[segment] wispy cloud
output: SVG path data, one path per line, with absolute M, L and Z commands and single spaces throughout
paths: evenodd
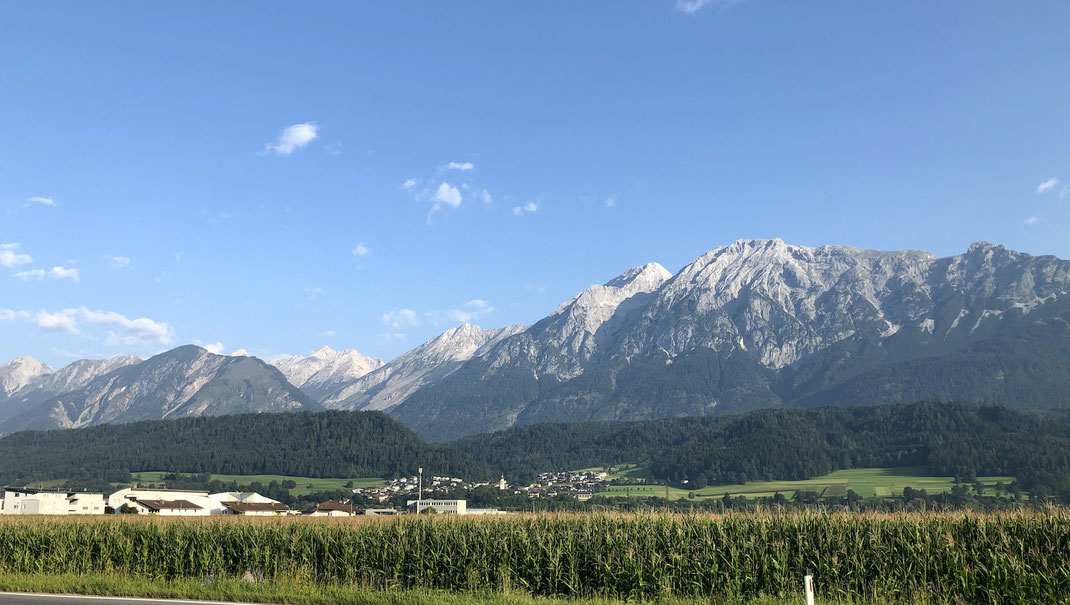
M 131 258 L 124 256 L 106 256 L 105 258 L 113 270 L 120 270 L 131 267 Z
M 676 10 L 683 13 L 690 15 L 694 14 L 708 6 L 719 6 L 723 7 L 741 2 L 746 0 L 677 0 L 676 5 Z
M 37 204 L 47 206 L 55 206 L 55 202 L 51 197 L 37 196 L 30 196 L 26 201 L 32 204 Z
M 351 253 L 354 257 L 358 257 L 358 258 L 366 256 L 370 254 L 371 250 L 364 242 L 359 243 L 352 249 Z
M 324 294 L 324 289 L 321 287 L 306 287 L 302 290 L 308 295 L 307 298 L 310 301 L 315 301 L 320 295 Z
M 267 143 L 261 155 L 273 154 L 288 156 L 296 150 L 304 147 L 317 138 L 318 134 L 318 126 L 314 121 L 292 125 L 284 129 L 275 143 Z
M 611 197 L 607 199 L 606 199 L 604 203 L 605 207 L 610 208 L 614 208 L 617 204 L 615 198 Z
M 523 216 L 526 214 L 532 214 L 538 212 L 538 204 L 534 202 L 529 202 L 521 206 L 517 206 L 512 209 L 514 215 L 518 216 Z
M 1027 226 L 1031 226 L 1037 224 L 1040 220 L 1041 219 L 1037 216 L 1031 216 L 1027 218 L 1024 222 Z
M 380 319 L 382 323 L 396 330 L 402 329 L 405 327 L 412 327 L 420 325 L 419 317 L 416 311 L 406 308 L 396 308 L 382 315 Z
M 45 309 L 34 312 L 0 309 L 0 319 L 13 320 L 22 320 L 45 331 L 77 335 L 83 333 L 82 324 L 101 326 L 108 329 L 103 338 L 105 344 L 131 346 L 155 346 L 171 344 L 174 337 L 173 331 L 167 322 L 159 322 L 145 317 L 132 319 L 116 312 L 95 310 L 83 306 L 64 309 L 52 312 Z M 97 336 L 86 335 L 90 338 L 100 340 Z
M 417 180 L 413 178 L 409 178 L 404 181 L 400 187 L 400 189 L 405 190 L 411 190 L 415 188 L 417 184 Z
M 320 333 L 320 336 L 327 337 L 333 337 L 337 335 L 336 331 L 332 329 L 333 330 L 326 330 Z
M 473 299 L 456 308 L 445 310 L 428 312 L 427 315 L 433 323 L 465 323 L 476 320 L 491 313 L 496 309 L 483 299 Z
M 474 164 L 470 162 L 450 162 L 443 168 L 447 170 L 470 171 L 474 169 Z
M 17 266 L 31 263 L 33 259 L 29 254 L 18 252 L 21 248 L 20 244 L 16 243 L 5 243 L 0 245 L 0 266 L 7 268 L 13 268 Z
M 1059 182 L 1058 178 L 1053 177 L 1039 184 L 1036 189 L 1036 194 L 1043 194 L 1048 192 L 1052 190 L 1057 186 Z
M 20 279 L 24 281 L 35 280 L 41 281 L 47 277 L 55 279 L 69 279 L 75 282 L 80 281 L 79 271 L 75 268 L 67 268 L 60 266 L 56 266 L 46 272 L 44 269 L 36 269 L 19 272 L 14 274 L 13 277 Z

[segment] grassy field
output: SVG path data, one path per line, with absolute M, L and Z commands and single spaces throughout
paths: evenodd
M 296 477 L 277 475 L 227 475 L 213 474 L 211 479 L 226 482 L 232 481 L 246 485 L 257 481 L 267 486 L 272 480 L 281 483 L 285 480 L 293 480 L 297 484 L 296 488 L 290 490 L 293 495 L 298 496 L 314 492 L 329 490 L 344 489 L 345 484 L 352 481 L 354 487 L 372 487 L 385 485 L 386 481 L 380 478 L 318 478 Z M 147 471 L 132 473 L 138 485 L 146 485 L 154 483 L 164 483 L 162 478 L 172 471 Z
M 954 483 L 953 477 L 933 477 L 924 475 L 919 468 L 867 468 L 836 471 L 827 475 L 803 481 L 784 481 L 750 482 L 740 485 L 712 486 L 694 490 L 669 488 L 669 497 L 673 499 L 686 498 L 692 491 L 696 498 L 721 498 L 727 493 L 733 496 L 743 495 L 749 498 L 773 496 L 778 491 L 790 499 L 799 490 L 812 491 L 822 494 L 827 489 L 830 495 L 844 495 L 849 488 L 864 497 L 900 495 L 904 487 L 927 490 L 930 494 L 950 491 Z M 613 496 L 652 496 L 665 497 L 666 486 L 650 485 L 633 486 L 612 486 L 602 494 Z M 979 482 L 983 482 L 985 495 L 994 495 L 996 482 L 1002 482 L 1007 485 L 1014 481 L 1014 477 L 978 477 Z

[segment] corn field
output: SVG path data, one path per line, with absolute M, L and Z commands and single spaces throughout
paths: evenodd
M 1058 601 L 1070 595 L 1070 514 L 1056 511 L 1039 514 L 983 515 L 887 515 L 761 514 L 713 516 L 633 515 L 549 515 L 488 518 L 406 517 L 391 519 L 253 519 L 7 518 L 0 521 L 0 573 L 120 574 L 154 579 L 201 578 L 210 571 L 236 577 L 247 566 L 274 580 L 371 587 L 520 592 L 537 595 L 642 598 L 677 596 L 724 598 L 798 595 L 805 569 L 812 569 L 819 596 L 841 600 L 878 599 L 885 601 L 926 597 L 935 601 L 980 603 Z

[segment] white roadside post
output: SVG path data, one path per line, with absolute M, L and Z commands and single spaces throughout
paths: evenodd
M 419 514 L 420 512 L 422 497 L 422 480 L 423 468 L 419 466 L 418 472 L 419 476 L 418 483 L 418 500 L 416 509 L 416 513 Z
M 815 601 L 813 585 L 813 579 L 812 572 L 808 569 L 804 579 L 804 585 L 805 601 L 806 605 L 814 605 Z

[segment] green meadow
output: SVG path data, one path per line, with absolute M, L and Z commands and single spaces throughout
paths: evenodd
M 924 489 L 930 494 L 948 492 L 954 485 L 954 477 L 937 477 L 925 475 L 920 468 L 864 468 L 836 471 L 826 475 L 802 481 L 759 481 L 733 485 L 708 486 L 700 489 L 689 490 L 670 487 L 668 493 L 671 499 L 687 498 L 692 492 L 696 498 L 722 498 L 726 493 L 732 496 L 744 495 L 749 498 L 770 497 L 779 492 L 790 499 L 798 491 L 811 491 L 820 494 L 844 496 L 849 489 L 864 497 L 901 495 L 903 488 Z M 665 497 L 667 488 L 662 485 L 619 485 L 609 487 L 603 494 L 609 496 L 650 496 Z M 1008 485 L 1014 481 L 1014 477 L 992 476 L 976 478 L 984 485 L 984 495 L 995 495 L 995 487 L 998 482 Z M 633 467 L 625 470 L 632 477 L 643 475 Z
M 352 482 L 353 487 L 363 488 L 381 486 L 387 484 L 383 478 L 316 478 L 276 475 L 240 475 L 212 474 L 211 479 L 229 483 L 233 481 L 241 485 L 247 485 L 257 482 L 266 485 L 273 481 L 282 482 L 288 480 L 292 480 L 297 484 L 296 488 L 289 490 L 293 495 L 298 496 L 310 493 L 331 490 L 345 489 L 347 483 Z M 173 471 L 145 471 L 132 474 L 138 484 L 145 485 L 166 483 L 162 478 Z

